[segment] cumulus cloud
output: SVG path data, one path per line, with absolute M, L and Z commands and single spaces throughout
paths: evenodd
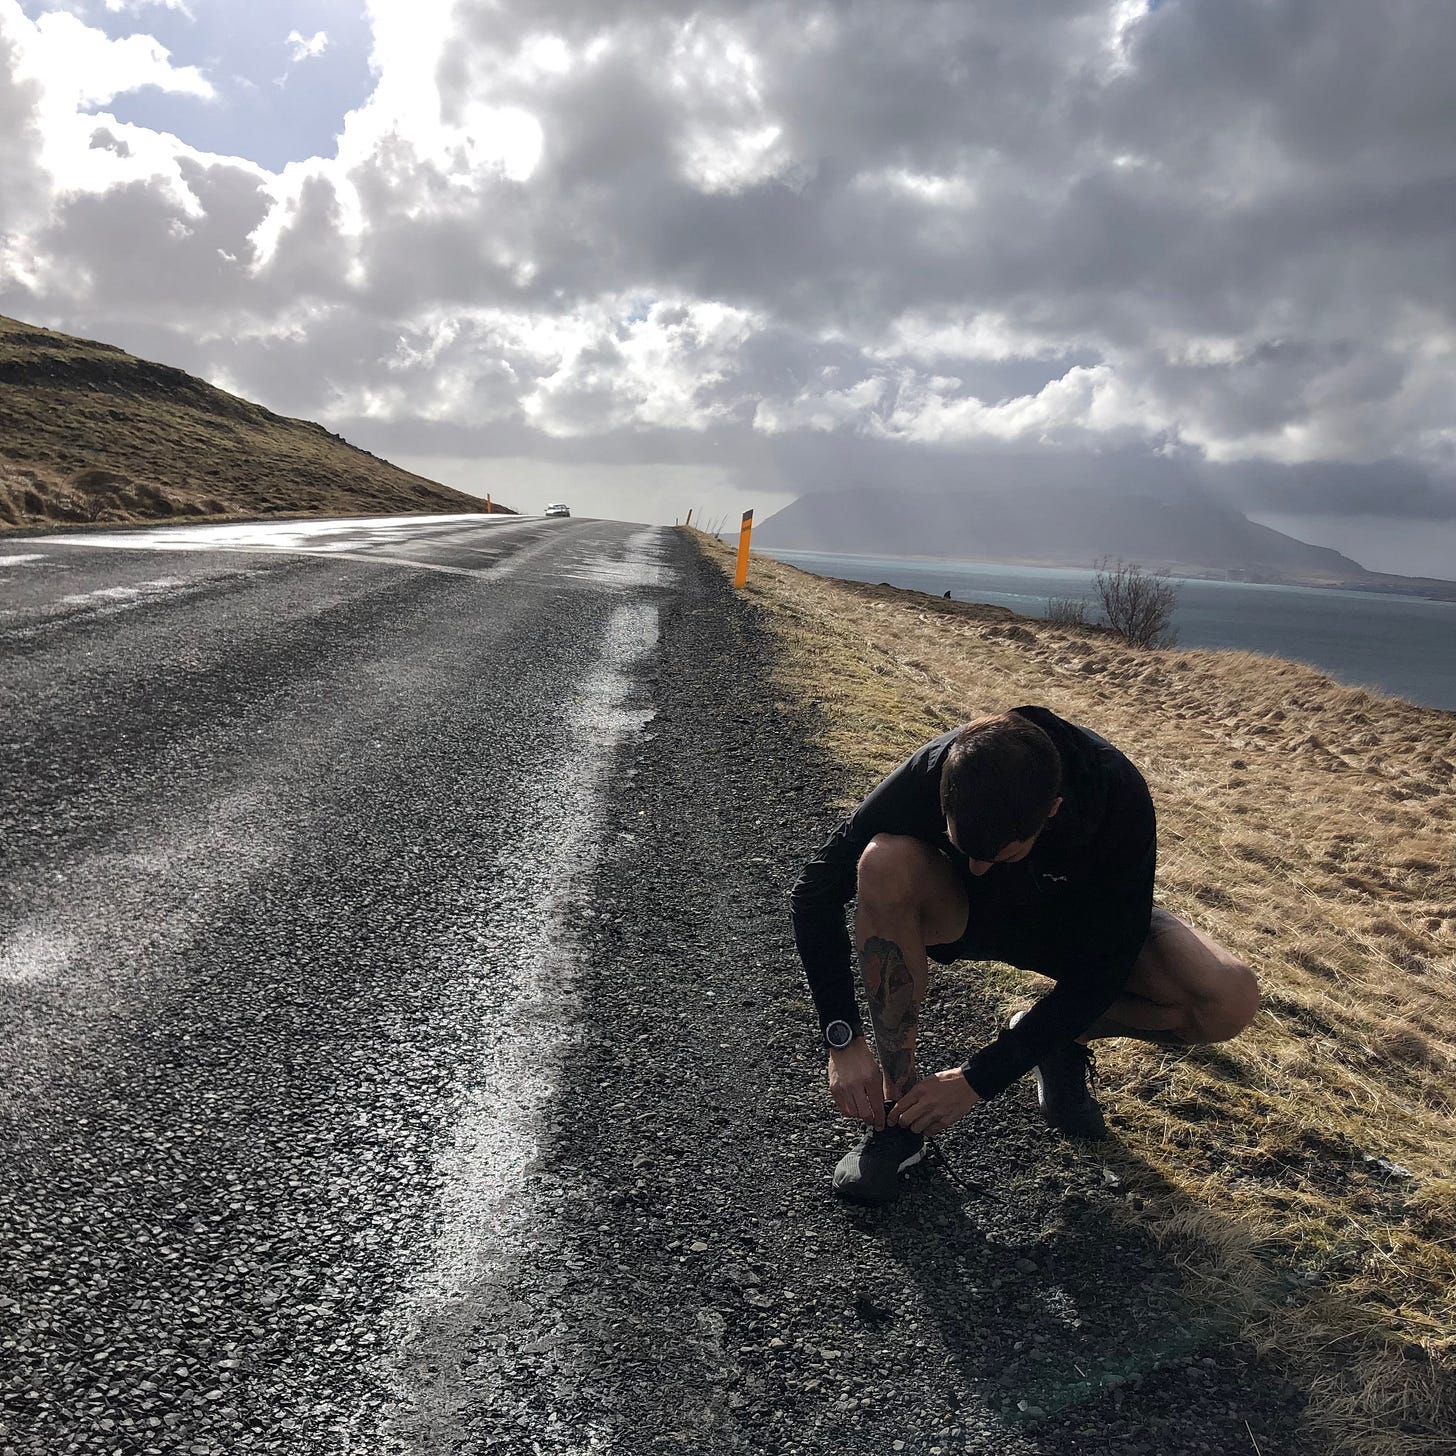
M 504 0 L 490 6 L 372 1 L 374 94 L 344 117 L 336 152 L 270 172 L 247 158 L 202 155 L 172 137 L 105 117 L 108 100 L 142 85 L 205 98 L 213 83 L 144 35 L 113 40 L 62 10 L 30 19 L 13 0 L 0 0 L 0 160 L 3 245 L 0 307 L 71 327 L 104 318 L 118 342 L 145 337 L 282 409 L 315 412 L 413 456 L 471 457 L 715 463 L 785 490 L 826 486 L 855 466 L 916 480 L 922 456 L 962 469 L 999 451 L 1045 454 L 1108 489 L 1142 458 L 1167 490 L 1191 488 L 1179 461 L 1254 509 L 1456 520 L 1456 435 L 1448 421 L 1456 364 L 1456 257 L 1449 244 L 1456 131 L 1444 61 L 1456 44 L 1456 10 L 1415 1 L 1056 0 L 1034 7 L 967 6 L 960 1 Z M 326 31 L 287 36 L 293 65 L 324 53 Z
M 105 0 L 105 10 L 112 13 L 137 13 L 152 9 L 170 10 L 181 14 L 190 19 L 194 18 L 191 10 L 185 0 Z
M 329 39 L 325 31 L 319 30 L 310 37 L 305 37 L 295 28 L 289 34 L 286 40 L 289 51 L 289 60 L 293 64 L 320 56 L 328 49 Z
M 44 12 L 29 28 L 28 69 L 41 80 L 57 109 L 68 103 L 78 109 L 104 105 L 120 95 L 148 87 L 207 99 L 215 94 L 211 83 L 195 66 L 173 66 L 169 51 L 154 38 L 138 34 L 113 39 L 65 10 Z

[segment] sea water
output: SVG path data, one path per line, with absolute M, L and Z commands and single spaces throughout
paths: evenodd
M 1363 686 L 1422 705 L 1456 711 L 1456 603 L 1380 593 L 1339 589 L 1173 578 L 1178 594 L 1173 623 L 1180 647 L 1235 648 L 1308 663 L 1349 684 Z M 1085 598 L 1089 621 L 1098 618 L 1093 570 L 1019 566 L 924 558 L 875 557 L 774 549 L 765 554 L 819 575 L 894 585 L 939 596 L 949 591 L 954 600 L 993 603 L 1031 617 L 1044 617 L 1050 598 Z

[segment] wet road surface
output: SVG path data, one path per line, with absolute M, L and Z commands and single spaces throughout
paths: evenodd
M 594 852 L 604 773 L 617 742 L 645 719 L 634 676 L 656 644 L 659 603 L 673 589 L 661 532 L 621 524 L 473 516 L 455 520 L 228 528 L 14 541 L 0 547 L 4 787 L 0 802 L 0 1133 L 1 1450 L 374 1450 L 382 1411 L 399 1396 L 398 1336 L 496 1245 L 493 1232 L 534 1148 L 536 1113 L 563 1029 L 534 1011 L 558 952 L 553 922 Z

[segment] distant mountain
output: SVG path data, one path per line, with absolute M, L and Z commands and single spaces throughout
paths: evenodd
M 280 416 L 174 368 L 138 359 L 120 349 L 0 317 L 0 529 L 64 522 L 116 522 L 296 514 L 315 515 L 477 512 L 485 510 L 485 501 L 397 468 L 313 423 Z
M 1135 561 L 1151 570 L 1168 569 L 1179 575 L 1318 585 L 1344 585 L 1388 589 L 1399 582 L 1407 592 L 1446 585 L 1374 573 L 1333 549 L 1312 545 L 1258 524 L 1214 498 L 1193 491 L 1177 501 L 1141 494 L 1107 497 L 1058 484 L 1036 489 L 1002 490 L 974 484 L 956 492 L 896 493 L 874 490 L 825 491 L 802 496 L 755 528 L 754 542 L 765 547 L 876 555 L 920 555 L 990 562 L 1087 567 L 1106 557 Z

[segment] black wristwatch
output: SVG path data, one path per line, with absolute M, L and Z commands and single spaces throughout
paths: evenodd
M 823 1034 L 826 1045 L 832 1050 L 839 1050 L 848 1046 L 857 1034 L 851 1024 L 841 1018 L 827 1023 Z

